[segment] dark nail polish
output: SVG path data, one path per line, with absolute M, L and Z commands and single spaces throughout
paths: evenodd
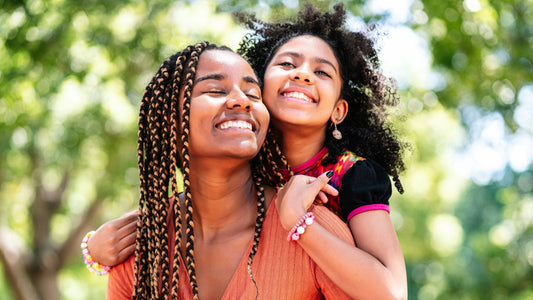
M 327 172 L 326 175 L 329 179 L 330 178 L 333 176 L 334 172 L 331 170 Z

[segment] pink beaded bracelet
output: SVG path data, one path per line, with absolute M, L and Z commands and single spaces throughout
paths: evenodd
M 308 212 L 303 216 L 300 219 L 295 225 L 289 232 L 287 237 L 287 241 L 297 241 L 303 233 L 305 233 L 306 228 L 314 223 L 314 219 L 315 217 L 312 212 Z
M 111 268 L 110 266 L 103 265 L 95 261 L 89 253 L 87 246 L 88 242 L 91 237 L 95 232 L 96 231 L 89 231 L 85 236 L 82 241 L 81 246 L 83 256 L 86 267 L 93 273 L 97 275 L 104 275 L 108 274 L 108 273 Z

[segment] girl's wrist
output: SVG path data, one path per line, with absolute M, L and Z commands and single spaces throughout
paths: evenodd
M 90 254 L 88 248 L 88 243 L 90 238 L 94 235 L 95 231 L 89 231 L 82 240 L 81 245 L 82 252 L 85 264 L 88 269 L 93 273 L 97 275 L 104 275 L 108 274 L 111 267 L 109 266 L 103 265 L 95 261 Z
M 315 216 L 312 212 L 308 212 L 301 217 L 291 229 L 288 234 L 287 239 L 287 241 L 295 241 L 299 240 L 300 236 L 305 233 L 306 229 L 314 223 Z
M 293 227 L 302 217 L 304 215 L 308 212 L 307 211 L 302 209 L 303 210 L 298 210 L 298 212 L 289 212 L 285 214 L 284 221 L 282 221 L 283 228 L 288 231 L 290 231 Z

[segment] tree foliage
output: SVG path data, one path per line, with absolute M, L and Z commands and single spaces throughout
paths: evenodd
M 0 295 L 1 299 L 91 299 L 104 298 L 106 279 L 94 276 L 84 269 L 78 243 L 88 230 L 135 207 L 138 196 L 138 173 L 136 165 L 136 133 L 138 107 L 142 91 L 162 60 L 187 44 L 207 40 L 236 47 L 244 32 L 231 18 L 231 12 L 241 9 L 256 12 L 263 20 L 293 16 L 301 4 L 298 0 L 196 1 L 129 0 L 121 1 L 84 0 L 80 1 L 52 0 L 0 1 L 0 177 Z M 425 41 L 431 56 L 432 84 L 428 87 L 411 82 L 401 90 L 403 117 L 398 119 L 398 128 L 412 145 L 407 171 L 402 178 L 407 192 L 392 198 L 392 215 L 407 261 L 410 299 L 469 299 L 473 298 L 524 299 L 533 297 L 533 225 L 530 217 L 533 213 L 533 154 L 523 167 L 517 168 L 509 158 L 497 172 L 482 182 L 459 176 L 458 154 L 486 137 L 479 121 L 492 116 L 500 117 L 504 124 L 502 144 L 519 137 L 533 141 L 533 11 L 530 0 L 481 0 L 447 1 L 411 1 L 409 19 L 391 26 L 407 26 Z M 389 12 L 372 11 L 366 1 L 347 1 L 346 6 L 355 18 L 374 23 L 391 24 Z M 313 1 L 318 7 L 331 8 L 335 1 Z

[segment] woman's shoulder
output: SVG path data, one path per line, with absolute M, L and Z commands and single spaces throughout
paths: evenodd
M 133 293 L 134 281 L 134 268 L 135 256 L 133 253 L 128 259 L 121 263 L 112 267 L 109 273 L 107 292 L 107 299 L 130 299 Z

